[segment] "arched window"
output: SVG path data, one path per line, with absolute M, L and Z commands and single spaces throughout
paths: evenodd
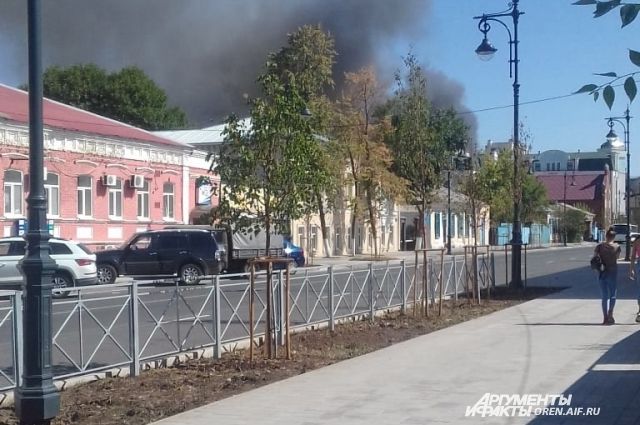
M 21 172 L 16 170 L 6 170 L 4 173 L 4 212 L 5 216 L 23 216 L 23 177 Z
M 87 175 L 80 175 L 77 179 L 77 194 L 78 198 L 77 205 L 77 215 L 80 217 L 92 217 L 92 180 L 91 176 Z
M 47 198 L 47 215 L 51 217 L 58 217 L 60 209 L 60 194 L 59 175 L 52 173 L 47 173 L 46 178 L 44 182 L 44 186 Z
M 166 220 L 172 220 L 175 218 L 174 211 L 174 204 L 175 200 L 174 187 L 173 183 L 168 182 L 163 184 L 163 218 Z

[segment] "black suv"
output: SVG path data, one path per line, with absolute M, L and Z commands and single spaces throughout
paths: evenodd
M 170 277 L 177 276 L 184 284 L 197 284 L 202 276 L 215 274 L 219 272 L 220 253 L 214 235 L 209 231 L 197 229 L 172 229 L 170 230 L 153 230 L 136 234 L 119 249 L 101 251 L 96 253 L 98 284 L 110 284 L 115 282 L 116 278 L 120 275 L 132 276 L 136 278 L 157 277 Z

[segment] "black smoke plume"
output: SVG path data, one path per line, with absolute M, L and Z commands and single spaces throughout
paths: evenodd
M 305 24 L 320 24 L 334 36 L 339 54 L 334 74 L 336 81 L 341 81 L 344 71 L 353 71 L 372 63 L 385 70 L 390 68 L 389 61 L 397 62 L 391 69 L 401 66 L 400 58 L 390 58 L 383 53 L 394 43 L 406 41 L 407 46 L 425 37 L 431 0 L 104 0 L 49 0 L 43 2 L 43 52 L 45 65 L 68 65 L 91 62 L 111 71 L 133 65 L 140 67 L 168 93 L 171 103 L 183 107 L 195 127 L 220 122 L 228 113 L 246 113 L 246 94 L 256 95 L 255 77 L 261 72 L 267 53 L 276 50 L 286 43 L 286 34 Z M 22 0 L 3 0 L 0 4 L 0 81 L 14 85 L 26 82 L 26 2 Z M 443 84 L 436 92 L 457 109 L 461 109 L 463 87 L 435 74 L 436 78 L 431 86 Z

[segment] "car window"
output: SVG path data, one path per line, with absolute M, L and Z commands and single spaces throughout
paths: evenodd
M 157 245 L 158 249 L 163 249 L 184 250 L 188 249 L 187 239 L 186 235 L 182 234 L 159 234 Z
M 5 256 L 9 255 L 10 245 L 11 247 L 11 242 L 7 241 L 5 242 L 0 242 L 0 256 Z
M 214 240 L 210 233 L 194 233 L 196 232 L 190 234 L 191 249 L 194 251 L 203 252 L 211 251 L 215 251 L 216 249 L 215 241 Z
M 130 249 L 135 250 L 139 250 L 148 249 L 151 244 L 152 239 L 152 235 L 141 235 L 136 239 L 129 245 Z
M 93 251 L 90 248 L 83 244 L 77 244 L 78 247 L 87 254 L 92 255 L 93 255 Z
M 54 242 L 50 242 L 50 254 L 53 255 L 65 255 L 72 254 L 71 250 L 66 244 Z
M 13 256 L 24 256 L 26 252 L 26 241 L 14 241 L 11 243 L 11 247 L 8 255 Z

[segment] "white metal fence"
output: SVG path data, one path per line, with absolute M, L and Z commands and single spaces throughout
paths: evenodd
M 68 289 L 68 297 L 53 302 L 53 371 L 56 379 L 95 373 L 119 367 L 128 367 L 135 376 L 145 362 L 203 348 L 213 348 L 214 356 L 221 356 L 223 345 L 249 339 L 249 299 L 250 285 L 246 274 L 207 277 L 197 286 L 182 286 L 175 283 L 142 282 Z M 323 324 L 332 328 L 338 320 L 357 316 L 374 316 L 377 311 L 395 308 L 405 310 L 414 303 L 424 300 L 425 290 L 430 303 L 437 302 L 442 284 L 442 295 L 455 298 L 469 290 L 469 271 L 473 268 L 460 256 L 453 256 L 440 263 L 440 258 L 428 258 L 426 264 L 410 265 L 402 261 L 349 267 L 298 269 L 290 280 L 289 318 L 292 328 Z M 0 290 L 0 391 L 12 390 L 19 381 L 22 338 L 22 315 L 21 292 Z M 256 337 L 264 332 L 266 316 L 266 287 L 263 275 L 259 275 L 254 295 L 254 330 Z M 283 287 L 284 275 L 282 271 L 274 273 L 274 326 L 278 338 L 283 341 L 284 318 L 282 312 L 285 304 Z M 478 289 L 494 284 L 492 257 L 478 255 Z

